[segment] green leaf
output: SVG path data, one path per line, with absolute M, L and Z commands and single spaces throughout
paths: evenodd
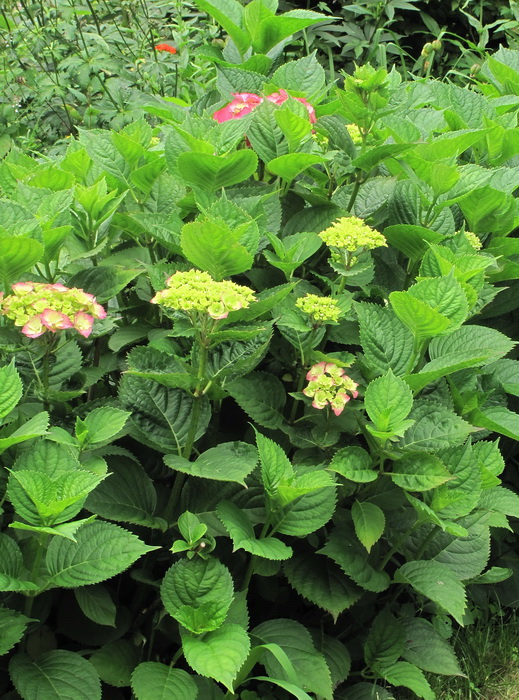
M 63 650 L 52 650 L 41 655 L 34 661 L 24 654 L 15 655 L 11 660 L 9 666 L 9 672 L 15 688 L 25 700 L 101 700 L 101 688 L 99 678 L 93 666 L 85 659 L 78 654 Z
M 129 640 L 118 639 L 109 642 L 98 649 L 90 656 L 90 662 L 96 670 L 101 680 L 109 685 L 117 687 L 126 687 L 130 685 L 131 681 L 132 673 L 138 662 L 139 658 L 139 649 Z
M 440 635 L 428 620 L 421 618 L 412 618 L 403 616 L 401 622 L 405 631 L 405 648 L 402 654 L 404 659 L 425 671 L 445 675 L 463 675 L 461 671 L 454 651 L 450 644 Z
M 110 407 L 101 407 L 94 410 L 87 414 L 83 422 L 87 432 L 84 442 L 88 444 L 104 442 L 116 436 L 123 428 L 128 418 L 131 414 L 129 412 Z
M 311 166 L 320 163 L 325 162 L 325 158 L 316 154 L 302 153 L 292 153 L 277 157 L 267 163 L 267 168 L 274 174 L 279 176 L 289 183 L 299 174 Z
M 28 576 L 28 572 L 24 570 L 22 554 L 16 542 L 6 534 L 0 533 L 0 591 L 21 591 L 38 590 L 39 586 L 27 580 Z
M 244 377 L 236 379 L 225 386 L 227 391 L 247 414 L 250 418 L 263 427 L 274 429 L 279 428 L 283 421 L 282 410 L 286 402 L 286 391 L 282 383 L 275 375 L 265 372 L 252 372 Z
M 450 473 L 440 459 L 433 454 L 421 453 L 414 453 L 416 454 L 407 455 L 393 463 L 391 475 L 392 481 L 402 488 L 408 491 L 426 491 L 434 488 L 444 483 L 452 478 Z
M 408 150 L 414 146 L 414 144 L 384 144 L 386 145 L 375 146 L 353 160 L 352 165 L 365 171 L 368 172 L 377 165 L 387 159 L 400 154 Z
M 239 625 L 227 623 L 216 630 L 209 632 L 202 637 L 195 637 L 188 633 L 182 633 L 182 646 L 185 658 L 190 667 L 198 674 L 214 679 L 223 684 L 231 693 L 233 683 L 237 676 L 239 670 L 247 658 L 250 648 L 250 641 L 247 632 Z
M 243 23 L 243 6 L 236 0 L 195 0 L 195 4 L 218 22 L 229 35 L 242 56 L 250 46 L 251 42 L 249 34 L 245 31 Z
M 192 632 L 198 634 L 215 630 L 221 626 L 225 619 L 230 606 L 234 598 L 234 589 L 231 576 L 227 568 L 214 558 L 202 559 L 198 557 L 190 560 L 184 559 L 179 561 L 169 568 L 162 581 L 161 590 L 161 598 L 165 608 L 169 614 Z M 196 619 L 197 625 L 185 623 L 192 623 Z M 194 615 L 198 610 L 199 616 Z
M 382 668 L 380 673 L 385 680 L 398 687 L 403 686 L 410 689 L 420 698 L 424 700 L 435 700 L 436 695 L 432 690 L 422 671 L 415 666 L 405 661 L 398 661 L 390 666 Z
M 433 493 L 430 505 L 441 518 L 457 518 L 469 514 L 478 504 L 481 492 L 481 470 L 477 459 L 473 454 L 471 443 L 466 444 L 443 450 L 440 454 L 442 461 L 449 470 L 453 478 L 436 488 Z
M 49 414 L 46 412 L 42 412 L 37 414 L 30 419 L 22 426 L 16 430 L 7 437 L 0 437 L 0 454 L 8 448 L 14 445 L 36 437 L 44 435 L 47 431 L 49 419 Z
M 228 187 L 239 183 L 251 176 L 256 171 L 258 164 L 258 159 L 253 150 L 238 150 L 228 155 L 217 156 L 199 152 L 189 153 L 181 153 L 177 161 L 177 167 L 184 181 L 192 187 L 196 187 L 213 192 L 223 187 Z
M 389 244 L 404 254 L 414 262 L 420 261 L 429 248 L 428 243 L 438 243 L 444 238 L 441 234 L 424 227 L 418 226 L 411 224 L 400 224 L 384 227 L 384 234 Z
M 173 455 L 166 455 L 163 460 L 167 466 L 175 470 L 198 477 L 220 481 L 236 482 L 245 486 L 245 477 L 252 472 L 258 461 L 258 453 L 255 447 L 246 443 L 235 441 L 236 442 L 223 443 L 202 453 L 193 463 L 183 458 Z
M 419 391 L 432 382 L 439 378 L 467 368 L 484 365 L 488 361 L 488 357 L 484 350 L 460 350 L 460 351 L 444 355 L 425 364 L 417 374 L 409 375 L 405 376 L 405 380 L 414 392 Z
M 352 506 L 351 511 L 355 529 L 358 538 L 369 553 L 375 543 L 379 540 L 383 533 L 385 528 L 385 518 L 384 513 L 377 505 L 367 502 L 360 502 L 356 500 Z
M 157 497 L 153 482 L 140 465 L 136 464 L 133 460 L 115 457 L 110 460 L 110 475 L 88 497 L 84 507 L 91 512 L 109 520 L 131 523 L 156 529 L 164 529 L 166 525 L 165 521 L 155 516 Z
M 10 651 L 12 647 L 20 641 L 24 634 L 25 630 L 31 619 L 16 611 L 0 607 L 0 655 L 3 655 Z
M 362 447 L 352 446 L 341 449 L 337 451 L 328 467 L 329 470 L 337 473 L 349 480 L 358 483 L 368 483 L 374 481 L 378 478 L 378 472 L 374 470 L 373 460 L 369 454 Z
M 9 291 L 9 287 L 11 283 L 18 281 L 22 274 L 32 268 L 34 264 L 40 260 L 44 252 L 42 245 L 36 240 L 14 235 L 13 237 L 0 237 L 0 280 L 6 293 Z
M 483 355 L 489 360 L 502 357 L 510 352 L 514 346 L 514 342 L 502 333 L 492 328 L 476 325 L 465 325 L 446 336 L 435 338 L 431 341 L 428 350 L 431 360 L 434 360 L 468 351 Z
M 275 497 L 280 483 L 290 478 L 293 474 L 293 469 L 291 464 L 283 449 L 270 439 L 264 436 L 256 431 L 256 439 L 261 467 L 261 479 L 266 492 L 271 497 Z
M 394 581 L 398 583 L 406 583 L 410 585 L 419 593 L 436 603 L 453 617 L 463 627 L 463 618 L 466 606 L 465 590 L 463 584 L 447 565 L 433 561 L 409 561 L 395 572 Z
M 255 52 L 265 54 L 282 41 L 297 32 L 307 27 L 328 19 L 327 16 L 308 10 L 293 10 L 280 15 L 270 16 L 265 18 L 261 21 L 257 31 L 257 37 L 252 43 Z
M 7 366 L 0 368 L 0 418 L 2 418 L 10 413 L 18 403 L 23 393 L 23 386 L 18 373 L 14 365 L 14 360 Z
M 140 557 L 149 551 L 156 549 L 145 544 L 133 534 L 114 524 L 103 522 L 91 522 L 81 527 L 76 536 L 76 542 L 60 538 L 53 539 L 48 548 L 46 556 L 46 565 L 54 585 L 66 588 L 72 588 L 99 583 L 124 571 Z
M 98 302 L 105 303 L 114 297 L 142 272 L 140 269 L 135 269 L 119 268 L 112 266 L 102 265 L 82 270 L 71 277 L 68 282 L 69 286 L 78 287 L 95 295 Z
M 195 439 L 200 438 L 204 433 L 210 417 L 210 409 L 208 401 L 203 398 L 195 399 L 179 389 L 165 387 L 149 379 L 124 375 L 119 384 L 119 399 L 123 407 L 131 411 L 131 417 L 128 423 L 130 434 L 141 443 L 164 453 L 177 451 L 184 446 L 187 439 L 191 414 L 195 400 L 201 403 L 200 419 Z
M 451 410 L 439 404 L 426 400 L 416 403 L 409 417 L 415 421 L 398 443 L 399 447 L 408 451 L 434 451 L 463 442 L 473 429 L 470 425 Z
M 391 613 L 388 607 L 385 607 L 377 616 L 373 622 L 364 646 L 364 656 L 367 664 L 373 669 L 384 668 L 390 666 L 398 660 L 404 651 L 404 631 L 400 622 Z
M 519 440 L 519 415 L 502 406 L 491 406 L 480 409 L 476 409 L 470 413 L 469 418 L 471 422 L 478 427 L 484 428 L 504 435 L 514 440 Z
M 116 617 L 117 609 L 106 587 L 100 584 L 87 586 L 76 589 L 74 592 L 78 605 L 85 616 L 98 624 L 112 627 L 116 627 Z
M 213 278 L 219 281 L 223 279 L 249 270 L 253 264 L 253 255 L 242 245 L 238 241 L 241 236 L 240 227 L 234 230 L 222 220 L 212 218 L 185 224 L 182 229 L 181 242 L 182 251 L 187 259 L 201 269 L 210 273 Z
M 336 527 L 330 536 L 328 541 L 318 553 L 325 555 L 339 565 L 343 572 L 357 584 L 368 591 L 381 592 L 387 589 L 390 583 L 389 576 L 384 572 L 377 571 L 367 560 L 365 549 L 356 543 L 353 532 L 348 528 Z
M 360 337 L 362 348 L 369 366 L 380 373 L 385 373 L 391 369 L 395 375 L 402 376 L 414 366 L 413 355 L 413 342 L 412 335 L 406 326 L 390 309 L 372 304 L 363 302 L 354 304 L 360 325 Z
M 515 396 L 519 396 L 519 363 L 517 360 L 507 359 L 502 359 L 490 365 L 485 369 L 485 373 L 491 376 L 493 380 L 499 383 L 507 393 Z
M 285 653 L 294 668 L 298 682 L 298 686 L 309 692 L 328 698 L 332 698 L 331 675 L 323 655 L 316 650 L 309 632 L 302 624 L 290 619 L 274 619 L 261 624 L 254 629 L 252 634 L 263 642 L 269 644 L 277 644 Z M 271 653 L 266 652 L 261 662 L 265 667 L 269 677 L 282 679 L 290 682 L 290 678 L 280 661 Z
M 301 496 L 284 507 L 280 512 L 276 512 L 273 518 L 273 525 L 279 533 L 302 537 L 314 532 L 325 525 L 332 518 L 336 504 L 336 495 L 334 486 L 323 487 L 320 483 L 318 489 Z M 305 473 L 303 472 L 298 474 L 296 470 L 296 477 Z
M 413 403 L 413 396 L 411 390 L 404 380 L 396 377 L 390 369 L 387 374 L 369 383 L 365 393 L 365 408 L 377 431 L 393 433 L 404 420 L 411 410 Z
M 131 685 L 137 700 L 169 700 L 173 698 L 177 700 L 198 700 L 198 690 L 191 676 L 185 670 L 173 668 L 164 664 L 155 662 L 143 662 L 138 665 L 133 672 Z
M 280 540 L 274 537 L 264 537 L 256 540 L 253 528 L 245 512 L 233 503 L 229 501 L 222 501 L 217 508 L 217 513 L 219 518 L 222 522 L 229 533 L 233 543 L 233 551 L 242 549 L 254 555 L 271 560 L 285 560 L 292 556 L 292 549 L 286 545 Z
M 350 607 L 360 598 L 362 591 L 352 583 L 348 579 L 335 564 L 327 560 L 323 561 L 312 555 L 306 554 L 293 557 L 283 565 L 284 572 L 291 586 L 303 597 L 331 614 L 335 623 L 340 614 L 346 609 Z
M 398 318 L 407 326 L 415 338 L 417 342 L 421 341 L 428 338 L 443 334 L 451 325 L 448 318 L 447 318 L 424 302 L 415 298 L 407 292 L 392 292 L 389 297 L 393 309 Z
M 325 82 L 325 71 L 317 59 L 314 51 L 314 53 L 294 61 L 289 61 L 285 63 L 277 69 L 270 80 L 277 86 L 282 89 L 306 93 L 312 95 L 318 92 L 323 86 Z

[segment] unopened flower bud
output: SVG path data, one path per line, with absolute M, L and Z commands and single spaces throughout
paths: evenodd
M 434 51 L 439 51 L 442 47 L 442 42 L 438 39 L 436 39 L 430 43 L 431 46 Z
M 474 63 L 470 68 L 470 74 L 471 76 L 475 76 L 481 69 L 481 65 L 477 63 Z
M 423 47 L 421 53 L 422 56 L 427 56 L 433 51 L 433 47 L 431 43 L 429 42 L 427 42 Z

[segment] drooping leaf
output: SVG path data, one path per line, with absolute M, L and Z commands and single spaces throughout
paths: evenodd
M 0 418 L 2 418 L 11 412 L 18 403 L 22 395 L 23 390 L 23 386 L 18 373 L 12 361 L 10 365 L 0 368 Z
M 126 687 L 130 685 L 131 681 L 132 673 L 138 662 L 139 658 L 139 649 L 129 640 L 117 639 L 107 643 L 93 653 L 90 658 L 90 662 L 98 673 L 101 680 L 109 685 L 117 687 Z
M 89 586 L 84 586 L 76 589 L 74 592 L 77 602 L 85 616 L 98 624 L 112 627 L 116 627 L 116 617 L 117 609 L 106 587 L 100 584 Z
M 213 558 L 204 559 L 196 558 L 190 560 L 184 559 L 177 562 L 166 572 L 161 587 L 161 598 L 168 613 L 195 634 L 212 631 L 220 627 L 224 621 L 234 596 L 233 584 L 231 576 L 227 568 L 217 560 Z M 196 611 L 200 612 L 198 616 L 191 614 Z
M 285 619 L 273 619 L 261 624 L 253 630 L 253 635 L 266 643 L 273 643 L 279 645 L 290 661 L 297 675 L 298 685 L 309 691 L 327 698 L 332 698 L 331 678 L 330 672 L 323 656 L 315 649 L 310 633 L 303 625 L 293 620 Z M 266 652 L 262 661 L 269 676 L 290 681 L 283 667 L 273 654 Z
M 375 504 L 366 501 L 362 502 L 356 500 L 353 504 L 351 510 L 355 531 L 358 538 L 369 553 L 375 543 L 379 540 L 383 533 L 385 528 L 385 516 L 383 510 Z
M 243 549 L 251 554 L 271 560 L 284 560 L 290 558 L 292 554 L 292 549 L 286 545 L 279 539 L 271 536 L 258 539 L 256 537 L 252 525 L 248 519 L 246 513 L 230 501 L 223 501 L 218 505 L 217 512 L 218 516 L 229 533 L 234 545 L 234 550 Z
M 442 637 L 428 620 L 420 618 L 403 617 L 401 621 L 405 631 L 405 646 L 402 655 L 405 660 L 428 672 L 446 675 L 462 675 L 454 650 L 447 640 Z
M 19 642 L 23 635 L 27 626 L 31 619 L 19 612 L 2 607 L 0 609 L 0 655 L 6 654 L 13 646 Z
M 324 563 L 314 556 L 301 555 L 293 557 L 283 565 L 284 571 L 291 586 L 303 597 L 331 614 L 335 622 L 342 612 L 353 605 L 361 595 L 361 590 L 347 579 L 337 566 L 326 559 Z
M 237 624 L 227 623 L 217 629 L 207 633 L 201 638 L 188 633 L 182 633 L 182 646 L 185 658 L 190 667 L 198 674 L 214 679 L 222 684 L 232 692 L 232 685 L 241 667 L 247 658 L 250 648 L 250 641 L 247 632 Z
M 363 448 L 356 446 L 339 449 L 335 454 L 328 468 L 329 470 L 337 473 L 349 480 L 358 483 L 368 483 L 377 479 L 378 474 L 374 469 L 373 461 L 370 455 Z
M 166 455 L 163 460 L 169 468 L 194 476 L 219 481 L 237 482 L 244 485 L 244 478 L 252 472 L 258 461 L 258 454 L 255 447 L 246 443 L 235 441 L 237 442 L 222 443 L 215 447 L 205 451 L 193 462 L 175 455 Z
M 398 569 L 393 577 L 396 582 L 409 584 L 419 593 L 429 598 L 454 617 L 459 624 L 463 626 L 463 617 L 466 606 L 465 588 L 458 578 L 447 565 L 432 561 L 409 561 Z

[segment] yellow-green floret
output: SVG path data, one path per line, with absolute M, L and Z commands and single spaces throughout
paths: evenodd
M 320 237 L 328 246 L 343 249 L 350 252 L 354 252 L 361 248 L 369 250 L 382 246 L 387 246 L 385 238 L 381 233 L 365 224 L 363 220 L 357 217 L 342 217 L 325 230 L 318 234 Z
M 318 323 L 336 323 L 341 313 L 337 300 L 327 297 L 323 297 L 312 294 L 308 294 L 296 300 L 296 306 L 304 312 L 311 316 L 314 321 Z

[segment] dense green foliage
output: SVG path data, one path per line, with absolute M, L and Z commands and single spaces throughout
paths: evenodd
M 94 123 L 116 128 L 83 128 L 47 156 L 36 158 L 13 145 L 0 163 L 0 450 L 1 454 L 0 613 L 0 691 L 7 700 L 194 699 L 287 700 L 388 700 L 408 691 L 425 700 L 435 700 L 428 674 L 461 675 L 452 640 L 453 628 L 477 620 L 497 594 L 503 606 L 516 606 L 519 588 L 517 462 L 519 376 L 516 343 L 518 306 L 519 52 L 502 48 L 486 60 L 470 88 L 364 65 L 335 85 L 314 54 L 288 61 L 291 36 L 304 29 L 309 35 L 324 16 L 305 9 L 278 14 L 276 1 L 196 0 L 230 35 L 224 47 L 207 44 L 196 59 L 211 64 L 213 90 L 180 92 L 183 102 L 146 96 L 146 83 L 127 87 L 132 112 L 123 120 L 102 108 Z M 91 99 L 107 105 L 101 77 Z M 49 116 L 46 139 L 57 126 Z

